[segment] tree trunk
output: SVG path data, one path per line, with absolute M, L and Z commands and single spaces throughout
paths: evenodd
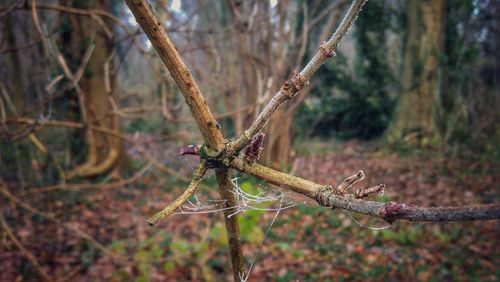
M 16 111 L 22 111 L 23 109 L 24 103 L 23 99 L 24 95 L 23 82 L 22 77 L 23 70 L 21 69 L 23 65 L 21 62 L 18 50 L 9 53 L 6 61 L 7 69 L 10 69 L 12 76 L 10 80 L 13 85 L 7 85 L 11 90 L 10 97 L 12 97 L 13 103 Z M 9 46 L 17 46 L 16 32 L 14 23 L 16 19 L 15 19 L 13 14 L 7 14 L 5 24 L 5 36 Z M 11 115 L 17 114 L 17 112 L 12 112 Z
M 407 5 L 408 29 L 403 65 L 402 79 L 403 92 L 398 102 L 393 122 L 387 132 L 387 138 L 391 143 L 412 136 L 422 138 L 438 138 L 438 134 L 435 119 L 435 105 L 438 94 L 438 69 L 439 65 L 438 57 L 443 47 L 443 23 L 445 0 L 427 1 L 410 0 Z
M 113 26 L 109 21 L 103 19 L 104 25 L 108 30 L 109 34 L 92 18 L 75 16 L 71 18 L 74 39 L 72 48 L 73 58 L 82 58 L 82 54 L 88 46 L 88 42 L 96 45 L 88 63 L 85 74 L 80 81 L 79 85 L 81 90 L 79 94 L 81 113 L 85 123 L 109 129 L 116 132 L 120 132 L 120 119 L 118 115 L 113 114 L 114 106 L 118 107 L 119 103 L 118 92 L 115 74 L 113 72 L 113 42 L 112 38 Z M 96 176 L 108 171 L 115 166 L 122 152 L 122 143 L 119 138 L 100 132 L 88 130 L 85 135 L 89 148 L 86 161 L 68 174 L 70 178 L 75 176 L 86 177 Z M 95 1 L 93 6 L 87 8 L 109 10 L 110 6 L 110 0 Z
M 292 128 L 293 115 L 287 115 L 285 106 L 282 106 L 282 108 L 278 109 L 270 121 L 266 133 L 266 139 L 264 144 L 263 157 L 263 161 L 275 169 L 285 169 L 289 161 L 293 135 Z

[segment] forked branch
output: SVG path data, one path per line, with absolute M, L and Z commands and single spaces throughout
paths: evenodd
M 425 208 L 403 204 L 368 201 L 363 199 L 371 194 L 383 191 L 384 185 L 358 190 L 353 194 L 349 189 L 365 176 L 360 172 L 348 178 L 339 186 L 322 185 L 274 170 L 256 163 L 261 143 L 256 136 L 264 127 L 278 107 L 295 96 L 308 84 L 311 77 L 326 60 L 334 55 L 338 46 L 354 23 L 366 0 L 354 0 L 340 26 L 327 42 L 323 42 L 312 59 L 300 72 L 296 72 L 283 85 L 248 129 L 235 141 L 226 143 L 218 126 L 198 86 L 163 27 L 154 14 L 146 0 L 126 0 L 127 4 L 150 40 L 153 46 L 169 70 L 179 87 L 203 136 L 205 142 L 204 146 L 189 146 L 182 149 L 180 154 L 195 154 L 201 156 L 201 163 L 194 175 L 191 183 L 183 195 L 166 208 L 147 221 L 153 225 L 182 205 L 196 189 L 208 167 L 216 169 L 218 182 L 221 187 L 221 195 L 230 205 L 233 201 L 231 193 L 224 193 L 229 183 L 228 169 L 233 168 L 271 183 L 307 196 L 317 201 L 320 205 L 332 208 L 339 208 L 381 218 L 389 222 L 399 219 L 414 221 L 446 221 L 500 219 L 500 204 L 457 207 Z M 243 266 L 237 221 L 235 217 L 226 217 L 226 221 L 235 276 L 236 281 Z M 250 145 L 244 156 L 239 153 Z
M 150 6 L 146 0 L 125 0 L 137 21 L 148 37 L 156 51 L 168 69 L 170 73 L 176 82 L 201 132 L 205 142 L 203 153 L 208 157 L 217 156 L 225 149 L 225 141 L 218 124 L 210 110 L 206 101 L 202 94 L 200 89 L 196 82 L 173 43 L 167 34 L 165 29 L 162 24 L 153 12 Z M 229 218 L 225 216 L 225 224 L 230 246 L 234 277 L 236 278 L 243 269 L 243 261 L 238 224 L 238 218 L 236 216 Z M 223 168 L 227 177 L 218 177 L 218 181 L 221 195 L 224 200 L 229 203 L 236 201 L 235 195 L 224 191 L 230 172 L 227 168 Z M 149 222 L 154 224 L 164 216 L 160 213 L 158 217 L 151 218 Z

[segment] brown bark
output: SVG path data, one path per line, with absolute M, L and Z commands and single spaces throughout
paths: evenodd
M 219 126 L 210 110 L 206 101 L 198 85 L 161 23 L 156 17 L 147 1 L 143 0 L 125 0 L 137 21 L 147 35 L 156 51 L 168 69 L 180 89 L 201 132 L 208 150 L 203 151 L 209 155 L 218 155 L 223 148 L 225 141 Z M 236 215 L 230 218 L 225 217 L 225 224 L 230 246 L 230 252 L 233 270 L 233 274 L 236 280 L 244 269 L 238 222 L 238 218 Z M 216 170 L 221 195 L 222 199 L 229 203 L 235 203 L 236 199 L 235 194 L 226 192 L 230 185 L 228 169 Z
M 24 92 L 23 85 L 22 64 L 19 56 L 19 52 L 20 51 L 16 50 L 8 54 L 8 58 L 6 61 L 7 67 L 11 72 L 12 76 L 10 80 L 12 84 L 11 87 L 11 97 L 13 97 L 14 109 L 16 112 L 12 112 L 11 114 L 17 114 L 17 110 L 22 110 L 24 102 L 23 103 Z M 13 19 L 14 15 L 10 13 L 4 16 L 6 17 L 4 30 L 7 43 L 11 46 L 17 46 L 16 32 L 14 23 L 15 19 Z M 5 107 L 8 109 L 10 107 Z
M 149 4 L 145 1 L 135 1 L 127 0 L 127 4 L 133 13 L 136 19 L 150 40 L 153 46 L 176 82 L 186 102 L 190 109 L 207 145 L 212 147 L 211 149 L 216 150 L 220 149 L 224 141 L 222 134 L 219 129 L 219 125 L 210 111 L 198 85 L 194 79 L 170 38 L 168 36 L 161 22 L 157 20 Z
M 118 115 L 108 115 L 114 111 L 113 105 L 118 105 L 119 101 L 116 77 L 112 74 L 113 56 L 113 43 L 112 39 L 103 28 L 90 18 L 83 18 L 73 14 L 71 18 L 74 40 L 71 48 L 73 58 L 82 58 L 82 48 L 91 40 L 91 44 L 95 44 L 95 49 L 87 65 L 86 73 L 79 82 L 80 89 L 79 93 L 81 112 L 84 122 L 120 132 L 120 119 Z M 86 161 L 67 174 L 70 178 L 75 176 L 86 177 L 96 176 L 109 170 L 115 166 L 122 152 L 122 144 L 121 139 L 87 129 L 86 138 L 89 148 Z M 94 6 L 89 8 L 107 10 L 110 5 L 110 0 L 101 0 L 95 2 Z M 108 30 L 113 31 L 113 23 L 109 20 L 105 20 L 104 25 Z
M 356 198 L 356 194 L 363 194 L 359 192 L 351 194 L 346 191 L 343 194 L 340 188 L 342 184 L 336 187 L 329 185 L 323 185 L 307 180 L 280 172 L 258 164 L 250 164 L 240 160 L 236 160 L 232 162 L 231 166 L 236 169 L 270 183 L 304 195 L 316 201 L 322 206 L 328 207 L 334 209 L 338 208 L 376 217 L 381 218 L 391 223 L 399 219 L 413 221 L 433 221 L 431 222 L 450 221 L 485 220 L 496 219 L 500 219 L 500 204 L 478 205 L 454 207 L 421 207 L 399 203 L 387 203 L 371 201 Z M 380 189 L 374 189 L 375 192 Z
M 434 138 L 438 137 L 434 111 L 438 90 L 438 57 L 443 48 L 443 21 L 445 0 L 429 1 L 410 0 L 407 5 L 408 23 L 408 32 L 403 63 L 402 81 L 403 91 L 398 103 L 393 121 L 387 133 L 387 138 L 391 143 L 406 137 L 410 134 L 416 134 L 420 137 Z
M 321 205 L 333 208 L 340 208 L 382 218 L 389 222 L 400 219 L 423 221 L 483 220 L 500 218 L 500 204 L 457 207 L 422 208 L 403 204 L 374 202 L 359 199 L 385 189 L 383 184 L 371 188 L 361 189 L 354 193 L 349 192 L 350 187 L 363 179 L 364 175 L 361 171 L 347 179 L 337 187 L 319 184 L 274 170 L 256 163 L 254 158 L 239 157 L 241 151 L 252 142 L 251 150 L 254 157 L 260 150 L 259 139 L 253 139 L 261 131 L 278 108 L 286 101 L 296 96 L 322 64 L 330 57 L 354 22 L 366 0 L 355 0 L 339 28 L 327 42 L 321 45 L 317 53 L 300 73 L 296 73 L 284 84 L 249 128 L 235 141 L 225 143 L 219 128 L 210 124 L 214 119 L 194 79 L 183 62 L 179 54 L 145 0 L 127 0 L 128 5 L 179 86 L 201 131 L 209 150 L 202 146 L 200 150 L 194 150 L 199 146 L 191 146 L 182 153 L 199 154 L 202 159 L 201 168 L 205 163 L 211 168 L 215 168 L 222 198 L 226 200 L 226 206 L 233 206 L 237 203 L 229 190 L 231 186 L 228 169 L 233 168 L 271 183 L 305 195 L 315 200 Z M 234 279 L 239 280 L 244 276 L 237 222 L 236 217 L 226 218 L 225 219 L 229 238 Z M 193 182 L 198 181 L 201 177 L 193 177 Z M 183 199 L 178 199 L 175 203 L 179 203 Z
M 242 253 L 242 245 L 240 239 L 240 232 L 238 218 L 235 214 L 229 217 L 227 217 L 235 212 L 232 210 L 224 210 L 223 212 L 228 240 L 231 263 L 233 267 L 233 275 L 234 281 L 239 281 L 241 276 L 245 275 L 245 265 Z M 224 203 L 224 208 L 237 206 L 237 202 L 234 196 L 232 187 L 231 176 L 229 169 L 223 168 L 221 169 L 216 169 L 216 176 L 220 187 L 219 192 L 222 199 L 227 199 Z
M 286 107 L 279 108 L 270 120 L 266 133 L 266 138 L 263 153 L 263 162 L 276 169 L 285 169 L 289 161 L 293 137 L 293 130 L 292 126 L 293 120 L 293 115 L 287 115 Z

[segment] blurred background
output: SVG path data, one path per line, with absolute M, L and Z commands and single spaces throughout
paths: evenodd
M 74 0 L 48 1 L 3 0 L 0 7 L 0 281 L 38 281 L 44 278 L 59 281 L 226 281 L 232 278 L 222 214 L 216 211 L 218 195 L 215 177 L 209 173 L 187 210 L 195 214 L 174 215 L 154 229 L 144 221 L 183 192 L 199 159 L 177 155 L 180 147 L 203 140 L 178 89 L 122 0 Z M 278 110 L 268 125 L 260 163 L 321 183 L 336 185 L 344 178 L 362 169 L 368 177 L 361 186 L 383 183 L 388 187 L 377 199 L 433 206 L 497 203 L 499 194 L 500 131 L 499 56 L 500 0 L 476 0 L 396 1 L 368 1 L 347 38 L 299 95 Z M 298 195 L 285 194 L 290 207 L 278 213 L 272 210 L 279 201 L 262 203 L 263 209 L 239 213 L 244 255 L 249 266 L 254 261 L 249 280 L 300 281 L 376 280 L 381 281 L 499 281 L 500 226 L 496 221 L 432 224 L 399 222 L 385 229 L 387 223 L 359 215 L 320 208 Z M 235 138 L 243 132 L 291 74 L 301 69 L 337 28 L 351 1 L 272 0 L 268 1 L 149 1 L 194 75 L 226 137 Z M 251 177 L 234 173 L 239 188 L 250 194 L 283 192 Z

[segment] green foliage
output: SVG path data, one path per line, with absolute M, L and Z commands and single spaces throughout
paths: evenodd
M 87 267 L 93 264 L 96 255 L 96 251 L 94 245 L 90 243 L 87 243 L 86 246 L 86 250 L 83 252 L 82 253 L 80 257 L 83 265 Z
M 240 226 L 241 238 L 246 241 L 254 245 L 258 245 L 264 238 L 264 234 L 262 230 L 259 226 L 263 215 L 267 212 L 263 210 L 251 210 L 243 213 L 238 217 L 238 221 Z M 240 188 L 244 191 L 250 194 L 254 195 L 258 193 L 258 189 L 249 181 L 245 181 L 240 184 Z M 266 208 L 263 205 L 262 208 Z
M 395 104 L 389 95 L 389 90 L 397 85 L 387 61 L 386 42 L 386 30 L 390 28 L 394 13 L 386 3 L 375 1 L 369 1 L 362 17 L 359 18 L 356 25 L 355 36 L 357 50 L 353 74 L 349 73 L 346 57 L 339 52 L 338 56 L 326 64 L 317 74 L 319 85 L 312 91 L 311 96 L 301 108 L 297 116 L 297 121 L 300 125 L 299 134 L 305 136 L 309 135 L 325 137 L 333 136 L 342 139 L 348 139 L 357 138 L 367 140 L 374 138 L 382 134 L 388 125 Z
M 136 246 L 130 244 L 126 241 L 117 240 L 112 242 L 109 246 L 109 249 L 118 255 L 130 255 L 133 259 L 137 273 L 135 281 L 150 281 L 150 276 L 151 270 L 157 267 L 157 262 L 163 262 L 163 268 L 167 273 L 174 269 L 176 260 L 168 259 L 164 260 L 168 252 L 176 254 L 180 259 L 184 256 L 189 255 L 192 250 L 192 245 L 182 239 L 172 241 L 172 235 L 164 231 L 157 232 L 157 234 L 139 242 Z M 123 269 L 118 268 L 113 271 L 112 276 L 115 281 L 130 281 L 132 273 Z
M 259 226 L 260 221 L 261 223 L 261 218 L 265 211 L 248 211 L 239 216 L 238 221 L 240 226 L 241 238 L 255 246 L 259 244 L 264 238 L 264 234 L 262 230 Z
M 211 229 L 209 235 L 209 239 L 213 241 L 218 245 L 221 247 L 226 246 L 227 246 L 228 242 L 225 226 L 222 222 L 217 222 Z
M 499 68 L 499 56 L 496 50 L 498 45 L 498 37 L 494 35 L 498 25 L 498 17 L 496 17 L 498 1 L 456 0 L 458 1 L 446 1 L 446 16 L 444 50 L 440 57 L 441 76 L 442 84 L 437 111 L 437 124 L 444 141 L 451 153 L 460 155 L 464 148 L 472 150 L 476 153 L 491 155 L 492 150 L 498 158 L 498 141 L 500 137 L 500 129 L 497 123 L 490 121 L 498 119 L 498 110 L 495 109 L 498 104 L 498 79 L 495 78 Z
M 396 242 L 401 245 L 408 245 L 412 246 L 417 244 L 420 237 L 419 236 L 419 232 L 415 230 L 416 228 L 414 229 L 401 230 L 398 232 L 389 229 L 387 230 L 383 230 L 382 232 L 382 236 L 384 240 L 392 240 Z

